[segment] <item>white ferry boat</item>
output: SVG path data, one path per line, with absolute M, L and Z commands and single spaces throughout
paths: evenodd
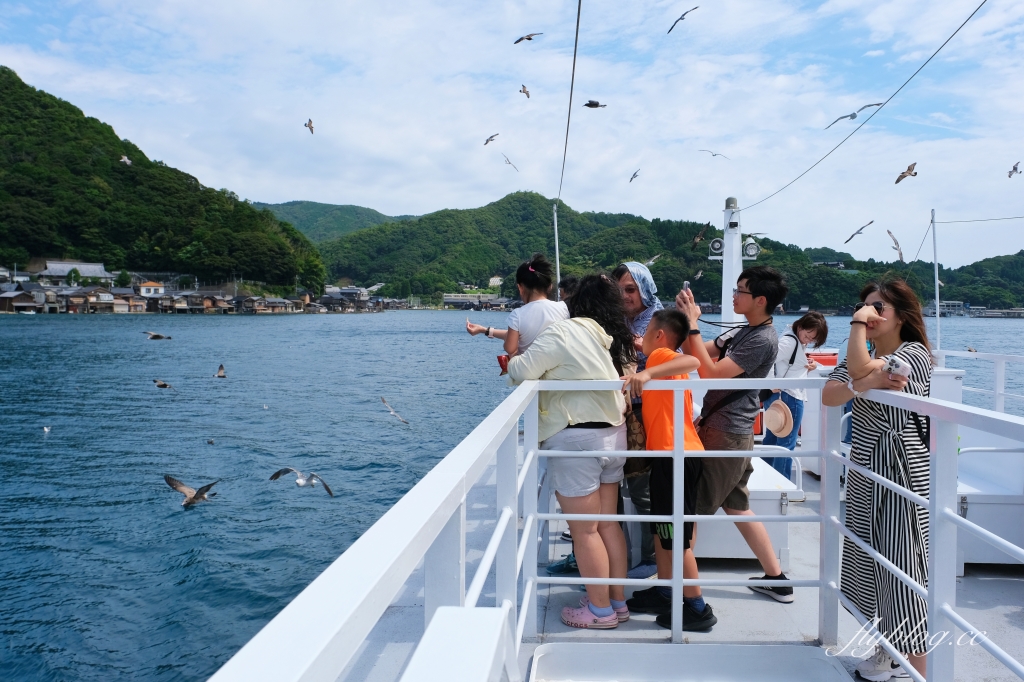
M 670 631 L 656 626 L 653 616 L 636 615 L 612 631 L 570 629 L 559 620 L 560 607 L 578 602 L 580 585 L 597 580 L 548 575 L 541 567 L 571 550 L 559 538 L 567 517 L 556 509 L 544 475 L 546 459 L 574 454 L 539 450 L 537 401 L 540 391 L 616 389 L 621 382 L 527 382 L 518 388 L 372 527 L 210 678 L 216 682 L 427 681 L 469 682 L 516 681 L 852 680 L 856 664 L 878 643 L 898 660 L 902 658 L 839 590 L 840 552 L 844 535 L 842 477 L 848 462 L 842 408 L 821 408 L 822 375 L 800 379 L 658 381 L 647 390 L 693 390 L 696 398 L 713 388 L 806 388 L 809 393 L 798 457 L 804 471 L 817 474 L 790 481 L 756 458 L 750 486 L 755 519 L 767 523 L 777 552 L 797 596 L 793 604 L 780 604 L 749 591 L 750 577 L 761 572 L 734 525 L 735 516 L 685 517 L 699 522 L 700 581 L 682 580 L 682 552 L 675 552 L 672 580 L 607 580 L 632 588 L 672 585 L 674 613 L 681 613 L 682 585 L 699 582 L 720 620 L 710 632 L 684 633 L 678 618 Z M 931 499 L 916 498 L 930 513 L 929 585 L 919 585 L 899 576 L 928 601 L 930 636 L 927 679 L 910 670 L 912 680 L 936 682 L 1024 679 L 1024 573 L 1019 570 L 1024 554 L 1024 419 L 1005 414 L 1005 387 L 1006 365 L 1024 363 L 1024 357 L 937 351 L 931 399 L 884 391 L 868 391 L 863 397 L 931 417 Z M 965 389 L 963 371 L 942 366 L 952 356 L 996 364 L 994 387 Z M 726 204 L 723 282 L 731 284 L 741 268 L 739 222 Z M 964 389 L 993 394 L 994 411 L 963 405 Z M 686 456 L 679 428 L 675 450 L 650 454 L 678 459 Z M 633 531 L 644 518 L 627 511 L 620 519 Z M 676 497 L 672 521 L 683 521 L 682 495 Z M 914 494 L 885 480 L 885 486 L 914 500 Z M 683 466 L 675 466 L 676 490 L 682 489 Z M 701 457 L 736 456 L 736 452 L 700 452 Z M 683 400 L 676 400 L 676 420 L 681 421 Z

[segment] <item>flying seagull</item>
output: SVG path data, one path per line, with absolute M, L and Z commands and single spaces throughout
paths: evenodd
M 172 488 L 185 496 L 181 504 L 185 508 L 202 501 L 207 501 L 218 493 L 209 493 L 209 491 L 219 480 L 208 484 L 202 487 L 197 491 L 171 476 L 164 474 L 164 481 Z
M 1020 162 L 1018 162 L 1013 165 L 1012 169 L 1008 173 L 1008 178 L 1012 178 L 1014 174 L 1021 174 L 1021 171 L 1018 169 Z
M 387 402 L 384 397 L 381 397 L 381 400 L 384 405 L 390 412 L 390 414 L 394 416 L 402 422 L 408 424 L 409 422 L 400 416 Z
M 531 33 L 517 39 L 513 44 L 518 44 L 524 40 L 531 41 L 533 40 L 534 36 L 542 35 L 544 33 Z
M 484 145 L 485 146 L 494 140 L 499 134 L 493 134 L 485 140 Z
M 634 179 L 638 177 L 639 171 L 641 169 L 637 169 L 632 176 L 629 181 L 631 183 Z
M 154 379 L 153 381 L 157 388 L 162 389 L 171 389 L 176 391 L 172 385 L 168 383 L 158 379 Z
M 304 487 L 308 484 L 313 489 L 317 481 L 321 483 L 328 494 L 333 498 L 333 493 L 328 485 L 319 475 L 311 472 L 308 476 L 299 471 L 289 467 L 281 469 L 271 475 L 269 480 L 277 480 L 283 475 L 290 473 L 296 474 L 296 485 L 300 487 Z
M 120 162 L 124 163 L 128 166 L 130 167 L 132 165 L 132 161 L 126 156 L 122 155 L 119 161 Z
M 896 238 L 891 231 L 887 229 L 887 232 L 894 244 L 893 249 L 897 251 L 900 262 L 905 263 L 903 255 L 899 243 Z
M 270 407 L 266 404 L 264 404 L 263 407 L 264 410 L 268 410 L 269 408 Z
M 160 334 L 150 331 L 143 332 L 144 333 L 149 335 L 148 340 L 171 340 L 172 337 Z
M 848 119 L 852 120 L 856 119 L 859 113 L 865 109 L 878 106 L 881 106 L 885 103 L 875 103 L 863 106 L 855 112 L 848 115 L 841 116 L 831 123 L 825 130 L 826 130 L 839 121 L 843 119 Z
M 916 161 L 908 166 L 906 171 L 902 172 L 898 177 L 895 184 L 897 184 L 907 177 L 917 176 L 918 173 L 914 170 L 916 166 Z
M 214 376 L 214 377 L 219 378 L 226 378 L 225 369 L 223 364 L 220 364 L 217 372 Z
M 206 444 L 213 445 L 215 444 L 215 441 L 212 439 L 208 439 Z
M 691 251 L 695 251 L 697 248 L 700 242 L 704 240 L 704 236 L 707 229 L 706 224 L 699 233 L 695 235 L 692 241 Z
M 710 154 L 714 157 L 721 156 L 727 159 L 727 160 L 731 160 L 731 159 L 723 154 L 719 153 L 716 153 L 710 150 L 705 149 L 701 149 L 697 151 L 701 151 L 706 152 Z
M 684 20 L 685 16 L 699 7 L 697 6 L 683 13 L 673 24 L 670 28 L 667 33 L 671 33 L 675 26 L 675 25 Z
M 606 104 L 601 104 L 595 100 L 587 100 L 589 101 L 582 106 L 594 109 L 592 108 L 603 108 L 607 106 Z
M 645 263 L 645 266 L 649 267 L 653 265 L 661 256 L 663 254 L 658 254 Z
M 307 121 L 308 122 L 302 125 L 305 125 L 303 126 L 308 128 L 311 134 L 315 133 L 314 132 L 314 126 L 312 121 L 311 118 Z
M 861 227 L 846 240 L 844 244 L 848 243 L 855 237 L 861 234 L 866 227 L 874 223 L 872 219 L 869 223 Z
M 529 100 L 530 97 L 530 93 L 527 88 L 524 84 L 519 92 L 526 95 Z
M 46 434 L 50 433 L 51 429 L 51 427 L 49 426 L 43 426 L 44 434 Z
M 967 346 L 966 348 L 968 352 L 977 353 L 978 351 L 974 348 L 970 346 Z
M 695 281 L 699 280 L 703 275 L 703 270 L 699 270 L 696 275 L 695 274 L 694 281 Z
M 518 172 L 518 168 L 512 163 L 504 153 L 502 153 L 502 154 L 505 159 L 505 164 L 510 165 Z

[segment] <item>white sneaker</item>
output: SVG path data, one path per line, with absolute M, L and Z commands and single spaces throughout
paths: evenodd
M 871 682 L 883 682 L 895 678 L 909 678 L 909 674 L 883 649 L 879 647 L 874 655 L 858 664 L 856 668 L 857 674 L 862 678 Z

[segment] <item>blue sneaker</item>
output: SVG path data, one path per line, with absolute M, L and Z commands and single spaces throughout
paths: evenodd
M 657 573 L 657 567 L 654 562 L 646 561 L 641 561 L 639 564 L 630 569 L 627 573 L 627 577 L 630 579 L 645 579 L 649 578 Z
M 547 566 L 546 571 L 551 575 L 566 575 L 575 573 L 578 574 L 579 572 L 578 566 L 575 558 L 574 553 L 570 553 L 561 560 L 555 562 Z

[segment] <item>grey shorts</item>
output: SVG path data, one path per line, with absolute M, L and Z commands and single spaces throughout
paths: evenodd
M 749 456 L 735 458 L 703 458 L 703 473 L 700 479 L 697 492 L 696 513 L 702 515 L 712 515 L 721 507 L 740 511 L 749 511 L 749 491 L 747 486 L 749 478 L 754 470 Z M 697 431 L 706 450 L 752 450 L 754 443 L 753 434 L 733 434 L 702 426 Z
M 553 490 L 566 497 L 583 497 L 593 493 L 604 483 L 616 483 L 622 480 L 626 457 L 580 457 L 576 458 L 554 457 L 548 459 L 547 470 Z M 590 451 L 615 450 L 624 452 L 627 448 L 625 424 L 602 429 L 582 429 L 567 428 L 553 435 L 541 443 L 541 450 Z

